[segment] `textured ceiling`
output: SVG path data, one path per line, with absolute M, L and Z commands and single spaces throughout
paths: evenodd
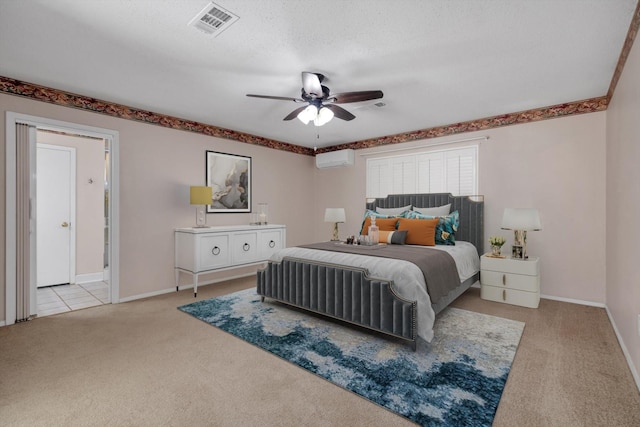
M 108 101 L 306 147 L 324 147 L 587 99 L 606 95 L 638 1 L 634 0 L 406 0 L 392 1 L 360 0 L 289 1 L 219 0 L 215 2 L 241 18 L 217 37 L 208 36 L 186 25 L 208 2 L 204 0 L 0 0 L 0 75 Z M 300 96 L 301 71 L 322 72 L 332 93 L 378 89 L 384 91 L 383 107 L 373 106 L 374 102 L 341 105 L 357 116 L 351 123 L 336 119 L 321 128 L 281 119 L 301 104 L 245 97 L 247 93 L 292 97 Z

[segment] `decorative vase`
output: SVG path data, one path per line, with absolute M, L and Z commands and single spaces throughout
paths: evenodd
M 258 203 L 258 224 L 261 225 L 267 225 L 268 223 L 268 204 L 266 203 Z
M 492 251 L 492 255 L 495 256 L 501 256 L 501 246 L 493 245 L 491 247 Z

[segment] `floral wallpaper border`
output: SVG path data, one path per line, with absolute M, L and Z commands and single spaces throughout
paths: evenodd
M 607 94 L 607 98 L 610 102 L 625 64 L 637 35 L 640 27 L 640 1 L 639 1 L 634 12 L 626 38 L 615 70 Z
M 370 139 L 318 149 L 316 153 L 326 152 L 344 149 L 361 149 L 407 142 L 482 130 L 561 117 L 570 115 L 588 113 L 607 110 L 608 98 L 604 96 L 586 100 L 518 112 L 448 125 L 419 130 L 410 132 Z
M 317 150 L 236 131 L 156 113 L 92 98 L 38 85 L 0 76 L 0 92 L 64 106 L 165 127 L 192 132 L 305 155 L 311 155 L 348 148 L 361 149 L 433 138 L 505 126 L 549 119 L 576 114 L 580 114 L 606 110 L 608 103 L 607 96 L 508 114 L 387 136 L 342 144 Z
M 67 107 L 108 115 L 114 117 L 152 124 L 179 130 L 183 130 L 236 141 L 301 154 L 314 155 L 313 149 L 270 139 L 201 123 L 152 112 L 68 92 L 1 76 L 0 77 L 0 92 L 41 101 Z

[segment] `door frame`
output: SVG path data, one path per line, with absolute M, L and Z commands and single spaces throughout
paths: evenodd
M 40 148 L 70 152 L 70 177 L 69 186 L 70 204 L 69 221 L 70 225 L 69 230 L 69 237 L 70 241 L 69 252 L 69 264 L 68 268 L 69 278 L 69 283 L 76 283 L 76 213 L 77 209 L 76 194 L 77 172 L 76 165 L 76 148 L 44 143 L 39 143 L 36 138 L 36 150 Z M 37 192 L 36 195 L 36 203 L 31 205 L 35 207 L 35 211 L 36 221 L 40 207 L 37 201 Z M 37 292 L 37 280 L 34 281 L 35 287 L 31 287 L 33 292 Z M 36 177 L 36 184 L 38 179 L 34 169 L 30 175 Z M 36 166 L 37 169 L 37 161 Z
M 119 195 L 119 131 L 28 115 L 7 111 L 5 128 L 6 132 L 5 139 L 6 150 L 5 229 L 6 238 L 5 257 L 5 325 L 10 325 L 16 322 L 17 287 L 16 276 L 16 257 L 15 250 L 17 241 L 16 228 L 16 183 L 17 179 L 16 170 L 16 123 L 21 123 L 33 126 L 37 128 L 62 131 L 104 139 L 109 149 L 110 154 L 109 171 L 109 218 L 110 224 L 108 236 L 109 245 L 110 287 L 110 294 L 111 304 L 119 302 Z M 31 265 L 32 272 L 35 265 Z

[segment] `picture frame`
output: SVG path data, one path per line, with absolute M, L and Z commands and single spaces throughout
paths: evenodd
M 252 196 L 251 183 L 251 157 L 206 150 L 206 185 L 212 187 L 213 192 L 212 204 L 207 206 L 207 213 L 250 213 L 252 204 L 251 201 Z
M 511 258 L 514 259 L 520 259 L 520 260 L 524 259 L 523 256 L 524 252 L 523 250 L 523 246 L 519 245 L 513 245 L 512 248 L 512 254 Z

